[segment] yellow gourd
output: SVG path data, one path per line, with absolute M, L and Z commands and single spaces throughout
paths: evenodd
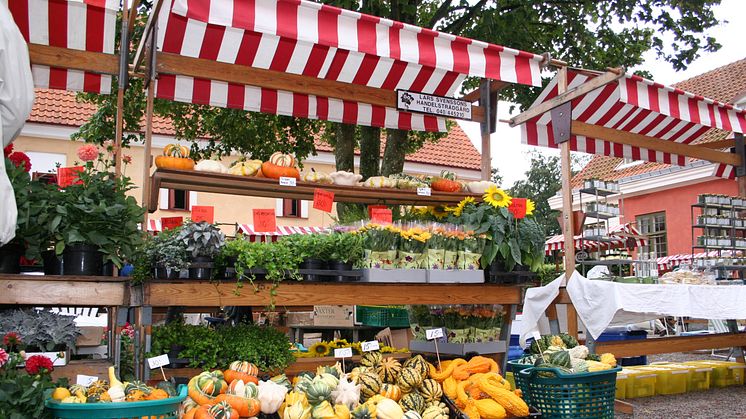
M 469 397 L 466 393 L 466 389 L 472 384 L 468 381 L 462 381 L 458 382 L 456 392 L 456 399 L 460 404 L 465 406 Z
M 605 353 L 600 356 L 600 362 L 601 362 L 610 366 L 611 367 L 616 367 L 617 363 L 617 360 L 616 360 L 614 355 L 610 353 Z
M 470 398 L 464 405 L 463 411 L 469 419 L 480 419 L 481 417 L 476 403 L 477 401 Z
M 503 388 L 499 388 L 493 385 L 483 385 L 484 381 L 479 384 L 481 389 L 506 409 L 511 414 L 519 417 L 523 417 L 529 415 L 529 410 L 528 406 L 523 399 L 522 399 L 514 393 Z
M 449 376 L 449 377 L 445 379 L 442 383 L 443 391 L 450 399 L 455 400 L 457 399 L 457 388 L 458 382 L 454 378 Z
M 608 370 L 612 368 L 609 364 L 602 362 L 594 361 L 590 360 L 586 360 L 586 362 L 588 366 L 588 372 L 592 372 L 603 371 Z
M 252 176 L 256 174 L 260 169 L 262 165 L 262 160 L 247 160 L 245 161 L 238 161 L 233 164 L 229 170 L 229 174 L 244 176 Z
M 454 360 L 447 364 L 443 362 L 441 365 L 443 369 L 442 371 L 438 371 L 436 367 L 431 364 L 429 365 L 430 373 L 430 377 L 434 379 L 439 382 L 442 382 L 453 374 L 454 369 L 458 367 L 467 363 L 464 359 L 459 358 Z
M 480 373 L 485 373 L 491 371 L 492 365 L 486 357 L 479 356 L 475 356 L 470 360 L 466 363 L 455 368 L 452 375 L 458 380 L 464 380 L 468 378 L 471 374 Z
M 336 418 L 337 419 L 350 419 L 350 412 L 348 408 L 345 404 L 338 404 L 334 406 L 334 410 Z
M 507 417 L 507 413 L 504 407 L 494 400 L 485 398 L 486 399 L 476 400 L 475 404 L 481 418 L 488 419 L 503 419 Z

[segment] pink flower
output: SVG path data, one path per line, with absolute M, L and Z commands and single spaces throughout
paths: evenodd
M 87 144 L 80 147 L 77 152 L 78 157 L 83 161 L 92 161 L 98 158 L 99 153 L 97 147 L 91 144 Z
M 4 349 L 0 348 L 0 367 L 3 367 L 8 360 L 9 360 L 9 356 L 7 352 Z
M 126 164 L 130 164 L 132 161 L 132 156 L 128 155 L 124 155 L 122 158 L 123 163 Z
M 21 339 L 19 335 L 17 333 L 13 332 L 8 332 L 3 338 L 3 344 L 7 347 L 19 345 L 21 344 Z

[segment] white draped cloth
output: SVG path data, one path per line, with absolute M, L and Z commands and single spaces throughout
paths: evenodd
M 12 142 L 19 134 L 25 122 L 30 114 L 34 98 L 33 83 L 27 46 L 10 13 L 5 3 L 0 1 L 0 143 L 3 148 Z M 15 235 L 17 216 L 17 209 L 13 191 L 5 169 L 5 158 L 0 158 L 0 246 L 12 240 Z

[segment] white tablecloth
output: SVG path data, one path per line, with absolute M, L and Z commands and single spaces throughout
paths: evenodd
M 686 316 L 695 318 L 719 320 L 736 319 L 746 319 L 746 286 L 706 285 L 661 285 L 627 284 L 598 280 L 588 280 L 575 271 L 567 286 L 567 291 L 579 315 L 589 334 L 595 339 L 609 326 L 631 324 L 668 316 Z M 531 330 L 535 329 L 539 318 L 559 292 L 559 288 L 564 276 L 561 276 L 551 283 L 543 287 L 528 289 L 524 305 L 524 318 L 525 326 L 522 339 L 531 335 Z

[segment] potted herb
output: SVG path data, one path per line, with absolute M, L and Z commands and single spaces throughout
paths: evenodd
M 189 257 L 189 277 L 192 279 L 205 280 L 211 278 L 214 258 L 219 254 L 221 249 L 225 243 L 225 236 L 218 227 L 204 221 L 198 222 L 188 221 L 178 233 L 176 237 L 180 241 L 186 246 L 186 250 Z
M 158 326 L 154 326 L 152 330 L 152 343 L 150 356 L 156 356 L 164 354 L 168 354 L 170 362 L 169 367 L 175 368 L 188 363 L 183 360 L 180 354 L 186 347 L 189 342 L 189 333 L 191 328 L 196 326 L 185 325 L 183 321 L 175 321 Z
M 70 352 L 75 350 L 77 338 L 81 334 L 79 328 L 75 325 L 73 316 L 65 316 L 42 310 L 29 309 L 27 310 L 9 310 L 0 312 L 0 334 L 5 334 L 11 332 L 17 333 L 25 344 L 28 356 L 42 355 L 52 360 L 55 365 L 66 365 L 69 359 Z
M 150 241 L 151 245 L 146 251 L 150 258 L 155 272 L 155 277 L 159 279 L 176 279 L 180 277 L 181 272 L 189 266 L 189 257 L 187 247 L 183 241 L 178 239 L 179 228 L 161 232 Z
M 286 246 L 299 262 L 299 269 L 320 270 L 327 269 L 328 242 L 325 240 L 324 235 L 318 234 L 313 234 L 305 235 L 296 234 L 284 238 L 280 241 Z M 314 274 L 302 274 L 303 279 L 307 281 L 317 281 L 321 279 L 321 276 Z
M 363 256 L 363 239 L 361 235 L 342 232 L 324 235 L 324 240 L 329 244 L 325 247 L 328 249 L 328 268 L 333 271 L 348 271 L 352 270 L 354 264 L 361 260 Z M 338 281 L 343 281 L 347 278 L 343 275 L 333 275 L 332 279 Z

